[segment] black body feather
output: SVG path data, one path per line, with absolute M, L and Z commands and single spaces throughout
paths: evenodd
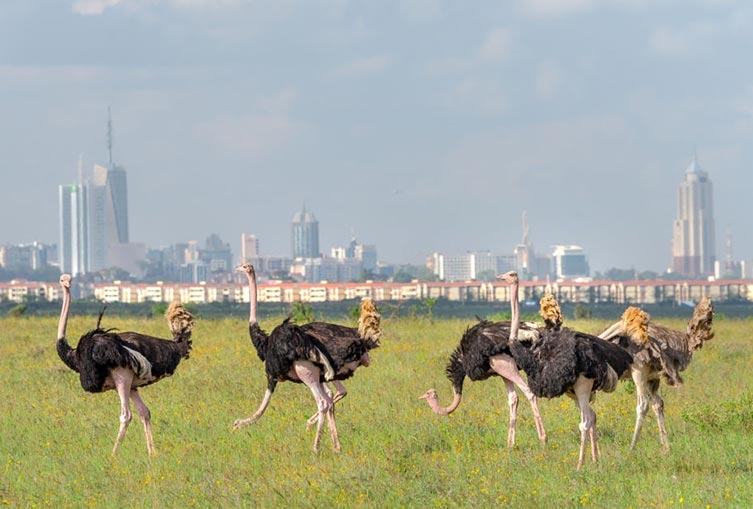
M 351 369 L 346 369 L 346 365 L 358 361 L 371 350 L 376 348 L 380 345 L 374 340 L 360 338 L 358 329 L 341 325 L 323 322 L 312 322 L 301 326 L 302 331 L 323 346 L 324 350 L 331 356 L 332 366 L 336 373 L 335 380 L 344 380 L 352 377 L 357 366 L 347 366 Z
M 117 333 L 110 329 L 103 329 L 98 327 L 88 332 L 81 337 L 76 348 L 72 349 L 64 337 L 57 341 L 57 351 L 64 363 L 79 374 L 82 387 L 85 391 L 95 393 L 114 388 L 106 383 L 111 370 L 118 367 L 131 369 L 136 375 L 133 387 L 143 387 L 173 374 L 181 359 L 188 357 L 191 347 L 190 332 L 184 337 L 179 336 L 172 340 L 163 339 L 132 332 Z
M 263 354 L 265 358 L 265 368 L 268 379 L 280 381 L 287 380 L 300 382 L 296 379 L 292 379 L 289 374 L 297 360 L 310 360 L 314 362 L 318 359 L 323 362 L 320 357 L 320 351 L 334 368 L 336 364 L 324 346 L 317 340 L 303 331 L 301 326 L 295 324 L 286 319 L 283 323 L 277 326 L 270 334 Z
M 263 363 L 266 357 L 266 351 L 269 339 L 269 335 L 263 330 L 261 328 L 257 322 L 249 322 L 249 334 L 258 356 Z
M 514 353 L 510 348 L 510 321 L 494 322 L 482 320 L 466 330 L 458 346 L 451 355 L 445 370 L 448 378 L 452 382 L 456 392 L 460 393 L 462 389 L 463 378 L 466 376 L 473 381 L 485 380 L 496 373 L 490 368 L 490 358 L 496 355 L 505 354 L 512 356 L 517 361 Z M 520 331 L 531 331 L 535 329 L 522 322 L 520 326 Z
M 610 368 L 618 378 L 623 376 L 629 369 L 633 359 L 630 354 L 616 345 L 591 335 L 566 328 L 558 330 L 547 329 L 542 332 L 539 340 L 529 347 L 521 342 L 513 342 L 512 351 L 518 365 L 527 373 L 529 386 L 536 396 L 550 398 L 557 397 L 569 391 L 580 374 L 594 381 L 593 389 L 613 390 L 613 384 L 610 377 Z

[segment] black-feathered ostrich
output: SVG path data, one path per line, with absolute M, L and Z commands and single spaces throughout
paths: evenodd
M 512 324 L 510 333 L 512 353 L 520 366 L 527 374 L 529 387 L 536 396 L 551 398 L 565 394 L 577 400 L 581 415 L 580 425 L 581 441 L 577 469 L 582 467 L 587 436 L 591 438 L 592 460 L 597 463 L 600 455 L 595 425 L 596 416 L 590 404 L 594 391 L 613 392 L 619 379 L 629 371 L 632 360 L 631 355 L 618 346 L 594 336 L 566 328 L 550 327 L 541 331 L 539 339 L 530 346 L 522 344 L 518 332 L 519 328 L 518 275 L 514 272 L 509 272 L 496 277 L 511 285 Z
M 308 420 L 309 425 L 314 422 L 318 424 L 313 450 L 318 451 L 324 417 L 327 417 L 334 448 L 338 452 L 341 448 L 334 419 L 334 404 L 347 394 L 346 388 L 338 381 L 349 378 L 360 365 L 368 366 L 370 362 L 368 351 L 379 346 L 379 338 L 381 334 L 379 314 L 371 301 L 363 301 L 358 329 L 319 322 L 298 326 L 286 320 L 269 335 L 259 326 L 256 314 L 257 302 L 257 287 L 254 267 L 250 264 L 244 264 L 236 269 L 245 273 L 248 279 L 250 308 L 249 321 L 249 334 L 259 357 L 264 363 L 267 376 L 267 388 L 260 407 L 251 417 L 234 421 L 234 430 L 252 424 L 262 416 L 268 405 L 277 383 L 285 380 L 306 384 L 312 391 L 317 402 L 318 412 Z M 337 389 L 335 396 L 324 384 L 331 380 Z
M 532 408 L 538 436 L 542 444 L 546 444 L 546 433 L 539 411 L 536 397 L 520 374 L 514 354 L 510 351 L 511 321 L 494 322 L 483 320 L 466 330 L 459 344 L 450 356 L 445 371 L 452 384 L 454 397 L 449 407 L 440 407 L 436 389 L 429 389 L 419 399 L 425 399 L 434 412 L 441 415 L 449 415 L 457 409 L 461 401 L 464 380 L 466 376 L 473 381 L 485 380 L 493 376 L 500 376 L 504 381 L 508 394 L 509 418 L 507 446 L 512 447 L 515 443 L 518 397 L 515 389 L 516 385 L 529 401 Z M 558 306 L 545 306 L 543 298 L 541 312 L 548 327 L 555 323 L 561 323 L 561 314 Z M 534 324 L 524 323 L 518 325 L 529 339 L 537 339 L 540 328 Z
M 148 455 L 156 454 L 152 433 L 150 412 L 139 395 L 138 388 L 154 383 L 173 374 L 181 360 L 188 357 L 191 349 L 191 335 L 194 322 L 192 315 L 179 303 L 173 302 L 165 313 L 173 336 L 172 340 L 162 339 L 133 332 L 115 332 L 111 329 L 102 329 L 100 325 L 102 314 L 100 314 L 96 327 L 81 337 L 75 349 L 70 346 L 66 338 L 66 330 L 71 298 L 70 294 L 71 276 L 64 273 L 60 278 L 60 284 L 63 290 L 63 301 L 58 330 L 57 351 L 60 358 L 71 369 L 79 373 L 81 385 L 85 391 L 95 393 L 111 390 L 117 390 L 121 402 L 120 425 L 112 453 L 116 455 L 132 417 L 129 399 L 133 401 L 144 425 Z
M 351 327 L 325 322 L 311 322 L 301 326 L 302 330 L 324 346 L 334 362 L 335 377 L 330 381 L 337 391 L 333 394 L 325 384 L 324 389 L 332 398 L 333 406 L 347 395 L 347 390 L 341 381 L 348 379 L 353 376 L 357 368 L 361 366 L 368 367 L 371 362 L 369 351 L 379 347 L 382 333 L 381 324 L 381 317 L 375 305 L 371 299 L 365 299 L 361 302 L 358 328 Z M 309 427 L 317 420 L 318 412 L 310 418 L 307 423 Z
M 685 332 L 671 329 L 653 322 L 649 322 L 646 341 L 640 342 L 633 340 L 626 332 L 632 327 L 633 317 L 636 313 L 645 313 L 639 309 L 631 307 L 626 310 L 621 320 L 606 329 L 598 336 L 619 344 L 633 355 L 634 361 L 631 371 L 631 375 L 636 387 L 637 406 L 635 427 L 630 447 L 634 448 L 639 437 L 641 428 L 650 404 L 653 408 L 657 418 L 660 439 L 664 452 L 668 451 L 669 445 L 664 416 L 664 403 L 659 391 L 662 378 L 670 386 L 678 388 L 683 382 L 680 372 L 685 370 L 691 361 L 694 352 L 702 348 L 704 343 L 712 339 L 714 334 L 711 330 L 713 318 L 713 308 L 710 297 L 706 296 L 701 299 L 696 307 Z

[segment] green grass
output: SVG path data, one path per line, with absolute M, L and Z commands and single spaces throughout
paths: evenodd
M 437 388 L 442 405 L 451 399 L 450 384 L 443 375 L 444 363 L 470 321 L 384 320 L 383 347 L 373 352 L 372 364 L 346 383 L 350 393 L 339 405 L 337 416 L 343 452 L 333 453 L 325 430 L 320 455 L 312 451 L 313 431 L 307 432 L 304 423 L 316 408 L 309 390 L 302 385 L 280 384 L 265 415 L 255 425 L 231 433 L 233 421 L 256 410 L 266 385 L 262 367 L 248 339 L 245 318 L 197 321 L 191 358 L 181 364 L 175 376 L 141 391 L 152 412 L 157 457 L 148 458 L 141 424 L 135 415 L 117 458 L 110 455 L 118 424 L 119 405 L 116 393 L 84 394 L 75 375 L 64 366 L 55 353 L 55 318 L 0 318 L 0 503 L 15 507 L 411 507 L 423 508 L 486 507 L 753 507 L 753 352 L 751 338 L 752 320 L 717 320 L 715 339 L 696 355 L 680 389 L 663 388 L 672 451 L 662 455 L 654 418 L 650 414 L 636 452 L 627 451 L 634 421 L 635 402 L 630 384 L 624 383 L 612 394 L 599 394 L 595 402 L 603 460 L 597 467 L 589 461 L 576 473 L 579 416 L 573 401 L 564 398 L 539 402 L 550 442 L 544 447 L 539 446 L 528 401 L 521 397 L 516 448 L 505 448 L 508 413 L 504 386 L 499 379 L 466 383 L 462 405 L 449 419 L 434 415 L 419 397 L 429 387 Z M 163 320 L 110 317 L 104 325 L 159 335 L 167 332 Z M 91 317 L 73 317 L 68 328 L 72 343 L 96 321 Z M 571 326 L 596 333 L 606 321 L 569 322 Z M 277 322 L 271 319 L 261 324 L 269 329 Z M 682 320 L 663 322 L 684 328 Z

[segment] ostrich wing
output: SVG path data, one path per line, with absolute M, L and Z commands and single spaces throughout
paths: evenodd
M 357 329 L 341 325 L 322 322 L 313 322 L 301 326 L 301 330 L 306 334 L 312 337 L 323 345 L 331 356 L 337 366 L 332 366 L 338 369 L 347 363 L 357 361 L 369 350 L 378 347 L 378 343 L 369 340 L 365 340 L 360 337 Z

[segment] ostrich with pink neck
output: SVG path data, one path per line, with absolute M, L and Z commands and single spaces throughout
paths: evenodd
M 249 320 L 249 333 L 260 359 L 264 362 L 268 380 L 266 392 L 259 408 L 251 417 L 236 420 L 233 430 L 252 424 L 261 417 L 269 403 L 277 382 L 286 380 L 306 384 L 312 391 L 317 402 L 318 411 L 308 421 L 309 426 L 316 422 L 317 428 L 314 449 L 318 450 L 323 420 L 326 416 L 336 451 L 341 449 L 334 421 L 334 404 L 346 395 L 347 391 L 340 381 L 349 378 L 359 366 L 370 366 L 368 351 L 379 346 L 379 339 L 381 335 L 380 318 L 370 299 L 363 302 L 359 329 L 319 322 L 298 326 L 286 320 L 269 335 L 262 330 L 257 321 L 257 287 L 255 270 L 252 264 L 244 264 L 237 268 L 248 276 L 250 311 Z M 337 391 L 334 395 L 324 383 L 332 381 Z
M 436 390 L 430 389 L 421 396 L 436 414 L 449 415 L 457 409 L 462 399 L 463 382 L 466 376 L 473 381 L 485 380 L 493 376 L 500 376 L 504 381 L 508 396 L 509 416 L 507 447 L 513 447 L 515 443 L 518 397 L 516 390 L 516 385 L 528 400 L 531 406 L 539 440 L 542 444 L 546 444 L 546 433 L 538 407 L 537 399 L 519 372 L 519 368 L 510 346 L 510 342 L 513 337 L 512 323 L 516 323 L 516 330 L 522 327 L 527 337 L 534 338 L 538 336 L 538 328 L 530 323 L 518 324 L 517 309 L 513 308 L 513 321 L 492 322 L 483 320 L 467 330 L 456 348 L 450 356 L 445 372 L 452 384 L 454 396 L 451 404 L 447 407 L 441 407 Z M 516 288 L 510 292 L 518 293 Z
M 537 397 L 553 398 L 565 394 L 577 401 L 581 416 L 579 427 L 581 439 L 577 469 L 581 468 L 584 458 L 586 438 L 590 437 L 593 462 L 598 462 L 600 454 L 596 429 L 596 415 L 590 404 L 594 391 L 613 392 L 619 379 L 629 374 L 632 361 L 631 355 L 618 346 L 594 336 L 567 328 L 550 327 L 542 330 L 539 339 L 531 345 L 523 345 L 518 333 L 519 328 L 518 275 L 514 272 L 509 272 L 497 277 L 511 285 L 512 322 L 510 334 L 511 350 L 517 361 L 527 375 L 530 388 Z
M 56 348 L 59 356 L 66 366 L 79 374 L 82 387 L 85 391 L 95 393 L 116 389 L 121 401 L 120 427 L 112 452 L 116 454 L 123 440 L 128 426 L 132 418 L 130 400 L 134 403 L 143 423 L 149 456 L 156 453 L 151 426 L 151 414 L 141 398 L 138 389 L 172 375 L 182 359 L 188 358 L 192 346 L 191 335 L 194 322 L 192 315 L 176 301 L 169 306 L 166 315 L 173 337 L 171 341 L 134 332 L 116 333 L 100 328 L 101 313 L 96 328 L 81 337 L 75 349 L 70 346 L 66 338 L 66 331 L 71 299 L 70 291 L 71 275 L 64 274 L 59 278 L 63 294 L 63 300 L 58 329 Z

